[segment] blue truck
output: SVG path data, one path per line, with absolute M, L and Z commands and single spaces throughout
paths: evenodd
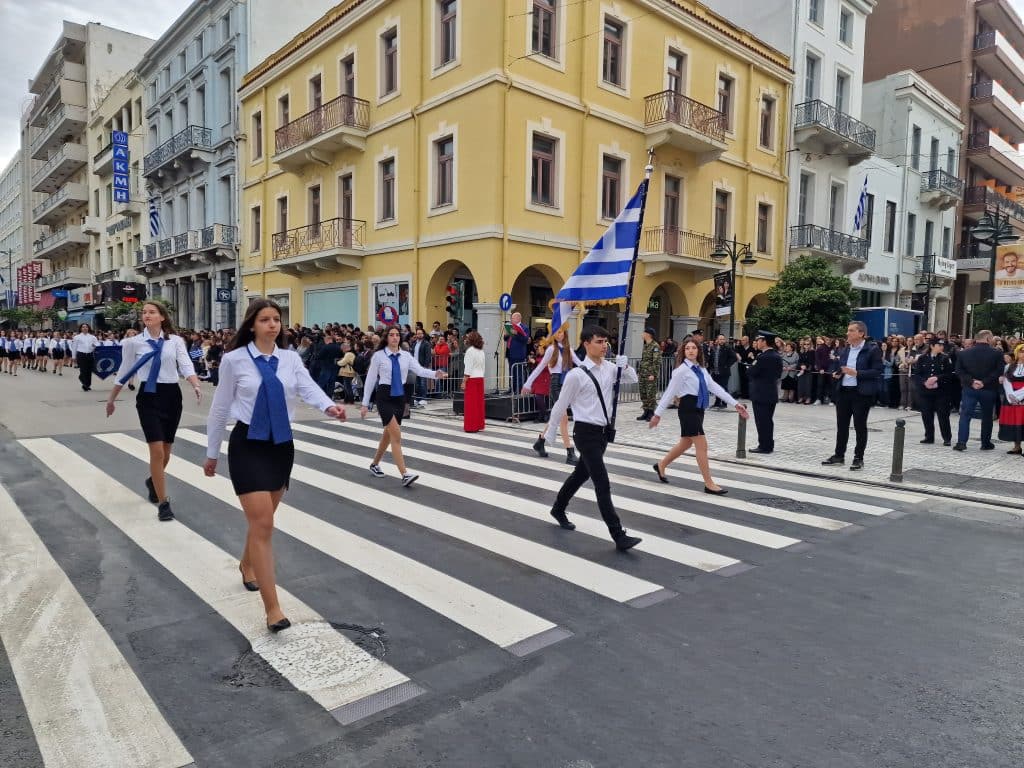
M 869 307 L 855 309 L 853 313 L 853 319 L 864 322 L 867 326 L 869 339 L 880 340 L 893 334 L 907 336 L 913 336 L 919 329 L 923 312 L 916 310 L 888 307 Z

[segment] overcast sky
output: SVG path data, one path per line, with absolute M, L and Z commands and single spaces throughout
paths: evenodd
M 28 93 L 28 80 L 36 74 L 45 56 L 53 46 L 61 29 L 61 21 L 67 20 L 79 23 L 96 22 L 155 39 L 159 37 L 188 6 L 192 0 L 132 0 L 126 3 L 107 0 L 0 0 L 0 114 L 0 169 L 4 168 L 14 155 L 19 144 L 19 116 Z

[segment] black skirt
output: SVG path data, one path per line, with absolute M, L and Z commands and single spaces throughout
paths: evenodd
M 10 349 L 12 350 L 8 350 L 8 358 L 12 360 L 20 360 L 22 355 L 21 351 L 14 349 Z
M 394 417 L 401 426 L 406 406 L 406 399 L 404 394 L 400 396 L 392 396 L 390 385 L 379 385 L 377 388 L 375 401 L 382 425 L 387 426 Z M 405 391 L 410 392 L 410 384 L 405 384 Z
M 154 394 L 140 389 L 136 398 L 136 408 L 139 415 L 140 423 L 147 443 L 158 442 L 173 443 L 182 413 L 182 395 L 180 386 L 176 383 L 172 384 L 157 384 Z
M 54 347 L 52 354 L 52 358 L 55 360 L 63 360 L 65 356 L 65 351 L 59 347 Z
M 275 444 L 270 440 L 248 440 L 248 425 L 237 421 L 229 437 L 228 460 L 230 477 L 236 496 L 256 492 L 273 492 L 287 489 L 294 460 L 294 443 L 291 441 Z
M 679 399 L 678 408 L 678 414 L 680 425 L 680 437 L 687 437 L 701 436 L 705 434 L 703 427 L 704 410 L 697 407 L 697 397 L 693 395 L 685 395 Z

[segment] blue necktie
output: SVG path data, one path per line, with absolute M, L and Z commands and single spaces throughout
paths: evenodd
M 389 354 L 391 361 L 391 384 L 390 393 L 392 397 L 399 397 L 404 396 L 404 380 L 401 371 L 401 367 L 399 362 L 400 354 Z
M 703 370 L 698 366 L 694 366 L 693 369 L 697 376 L 699 386 L 697 400 L 697 407 L 702 410 L 706 409 L 709 404 L 709 392 Z
M 248 440 L 273 440 L 274 444 L 280 444 L 292 440 L 292 432 L 289 420 L 283 385 L 276 375 L 279 361 L 276 356 L 271 356 L 269 360 L 261 356 L 255 357 L 249 352 L 262 378 L 249 427 Z
M 149 393 L 156 393 L 157 383 L 161 365 L 161 353 L 165 338 L 161 337 L 156 340 L 146 339 L 152 350 L 143 355 L 127 373 L 117 381 L 122 387 L 147 363 L 152 362 L 143 391 Z

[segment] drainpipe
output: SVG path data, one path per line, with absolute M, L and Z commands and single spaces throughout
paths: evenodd
M 420 260 L 421 210 L 426 210 L 426 205 L 420 207 L 420 165 L 419 158 L 421 137 L 419 116 L 423 101 L 425 72 L 430 70 L 430 61 L 422 62 L 422 56 L 430 57 L 429 49 L 425 47 L 421 52 L 421 65 L 426 65 L 420 67 L 417 81 L 418 91 L 415 105 L 411 110 L 414 137 L 412 154 L 413 158 L 413 194 L 414 198 L 413 233 L 413 259 L 415 279 L 411 283 L 416 286 L 422 297 L 424 313 L 426 312 L 426 285 L 419 289 L 423 282 Z M 425 30 L 424 21 L 423 3 L 419 3 L 419 16 L 418 27 Z M 410 313 L 416 305 L 410 300 Z
M 905 253 L 906 243 L 906 230 L 908 213 L 907 208 L 907 183 L 909 175 L 909 154 L 904 158 L 901 188 L 901 194 L 899 208 L 901 214 L 898 218 L 899 228 L 899 239 L 896 244 L 898 253 L 896 279 L 896 302 L 899 307 L 904 261 L 906 257 L 914 255 Z M 910 116 L 912 112 L 912 106 L 908 103 L 906 108 L 907 114 L 907 126 L 910 126 Z

